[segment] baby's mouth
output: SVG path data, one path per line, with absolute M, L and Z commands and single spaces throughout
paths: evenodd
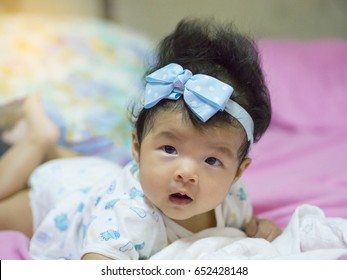
M 169 199 L 172 203 L 180 205 L 183 205 L 191 203 L 193 200 L 192 198 L 185 194 L 179 193 L 174 193 L 169 196 Z

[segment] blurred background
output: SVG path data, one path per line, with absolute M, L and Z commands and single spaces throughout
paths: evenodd
M 287 223 L 296 206 L 305 203 L 322 207 L 328 216 L 347 218 L 346 200 L 347 186 L 346 169 L 347 143 L 347 0 L 5 0 L 0 0 L 0 156 L 21 137 L 16 133 L 21 116 L 21 102 L 30 94 L 39 92 L 48 114 L 60 129 L 59 145 L 70 148 L 82 154 L 103 157 L 120 164 L 126 164 L 131 158 L 131 125 L 127 108 L 135 96 L 139 99 L 143 90 L 143 76 L 147 63 L 153 61 L 153 48 L 159 39 L 171 32 L 179 20 L 186 16 L 203 17 L 213 17 L 218 21 L 233 21 L 240 31 L 255 38 L 262 58 L 262 65 L 270 92 L 273 111 L 271 125 L 264 137 L 252 150 L 252 165 L 244 175 L 251 194 L 255 213 L 284 227 Z M 22 244 L 14 234 L 12 239 L 14 247 Z M 11 248 L 7 252 L 21 252 L 22 248 Z M 10 255 L 2 259 L 15 259 L 24 257 Z M 7 247 L 0 246 L 0 252 Z
M 246 32 L 257 38 L 289 38 L 311 39 L 325 37 L 347 37 L 347 0 L 269 0 L 265 1 L 253 0 L 134 0 L 24 0 L 0 0 L 0 11 L 10 13 L 24 12 L 29 13 L 43 13 L 51 15 L 79 15 L 106 18 L 155 38 L 159 38 L 171 31 L 179 19 L 185 16 L 211 16 L 221 20 L 233 20 L 241 32 Z
M 344 46 L 347 36 L 347 0 L 142 0 L 0 0 L 0 145 L 6 131 L 14 126 L 20 115 L 14 108 L 19 107 L 16 102 L 31 93 L 40 92 L 50 117 L 56 122 L 62 132 L 59 143 L 84 154 L 99 155 L 124 163 L 129 159 L 131 127 L 126 109 L 132 96 L 138 96 L 143 88 L 142 79 L 146 63 L 151 61 L 154 47 L 158 40 L 173 30 L 178 21 L 184 17 L 213 17 L 218 21 L 233 21 L 240 31 L 258 40 L 273 95 L 273 101 L 278 103 L 285 100 L 279 93 L 282 89 L 299 93 L 299 97 L 306 96 L 309 91 L 316 92 L 326 85 L 342 85 L 340 93 L 344 90 L 344 75 L 341 79 L 338 73 L 344 73 L 342 57 L 347 56 Z M 322 84 L 323 79 L 317 78 L 319 74 L 326 79 L 330 67 L 334 73 L 329 76 L 334 82 Z M 302 83 L 288 83 L 301 78 L 309 85 L 305 88 Z M 285 107 L 291 110 L 297 107 L 297 97 L 291 108 L 286 101 Z

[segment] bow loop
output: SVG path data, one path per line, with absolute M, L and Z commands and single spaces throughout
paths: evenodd
M 227 103 L 233 91 L 232 87 L 210 76 L 202 74 L 198 74 L 193 76 L 186 84 L 186 89 L 187 93 L 184 94 L 184 98 L 186 102 L 193 111 L 197 113 L 198 117 L 202 120 L 206 120 L 213 116 L 216 112 L 224 110 Z M 188 95 L 188 92 L 193 93 Z
M 182 94 L 185 88 L 185 84 L 190 78 L 193 74 L 188 70 L 184 70 L 180 65 L 176 64 L 171 64 L 159 69 L 146 77 L 147 85 L 146 83 L 145 93 L 144 108 L 150 108 L 154 106 L 163 99 L 168 99 L 177 100 Z

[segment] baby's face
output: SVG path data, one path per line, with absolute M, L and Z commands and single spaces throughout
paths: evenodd
M 201 131 L 196 129 L 191 123 L 182 121 L 181 114 L 174 112 L 164 112 L 157 115 L 153 128 L 144 138 L 139 149 L 135 143 L 134 148 L 134 156 L 140 167 L 140 180 L 143 190 L 150 201 L 166 215 L 175 220 L 186 220 L 210 211 L 220 204 L 226 196 L 232 184 L 237 180 L 249 163 L 249 158 L 240 164 L 238 158 L 238 150 L 241 146 L 244 135 L 243 129 L 230 126 L 211 128 Z

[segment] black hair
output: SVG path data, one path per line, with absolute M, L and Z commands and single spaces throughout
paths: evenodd
M 175 30 L 161 41 L 158 46 L 156 64 L 148 69 L 146 75 L 171 63 L 176 63 L 189 70 L 194 74 L 205 74 L 216 78 L 232 86 L 234 90 L 231 99 L 243 107 L 252 117 L 254 124 L 254 142 L 258 141 L 269 126 L 271 118 L 271 107 L 269 94 L 261 67 L 259 55 L 256 44 L 251 38 L 235 30 L 233 24 L 222 24 L 212 20 L 183 19 L 178 24 Z M 226 112 L 218 112 L 205 123 L 201 122 L 180 98 L 177 102 L 164 99 L 151 109 L 142 109 L 135 118 L 134 125 L 137 132 L 139 144 L 152 127 L 157 113 L 163 110 L 180 110 L 183 114 L 184 118 L 191 121 L 196 128 L 201 129 L 206 126 L 212 126 L 229 124 L 240 126 L 239 122 Z M 239 150 L 240 161 L 248 154 L 249 144 L 246 137 Z

